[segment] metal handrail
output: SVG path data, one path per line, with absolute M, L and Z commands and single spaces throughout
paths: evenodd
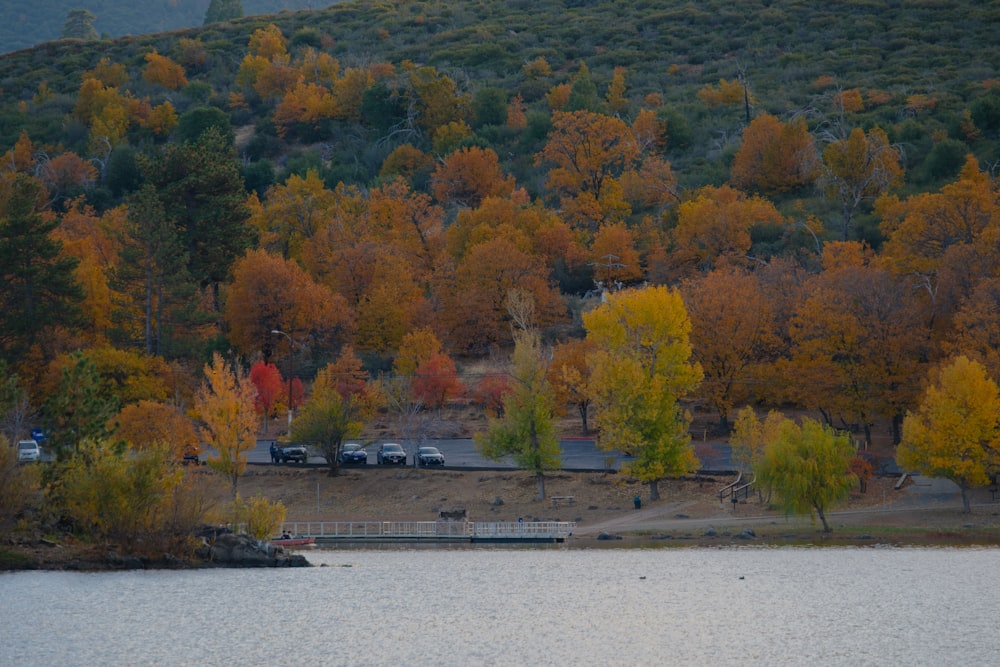
M 532 522 L 393 521 L 349 521 L 345 522 L 285 522 L 281 530 L 297 537 L 336 538 L 420 538 L 465 537 L 477 538 L 488 537 L 532 537 L 537 538 L 552 537 L 557 538 L 569 536 L 575 527 L 575 522 L 556 522 L 552 521 Z

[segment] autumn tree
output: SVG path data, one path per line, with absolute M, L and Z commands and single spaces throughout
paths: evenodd
M 293 173 L 283 184 L 276 184 L 269 189 L 264 203 L 252 202 L 250 224 L 258 231 L 260 247 L 289 259 L 300 259 L 303 244 L 313 237 L 335 212 L 337 203 L 335 194 L 327 189 L 315 170 L 309 169 L 304 177 Z
M 485 149 L 474 146 L 460 149 L 445 157 L 435 170 L 431 177 L 431 187 L 435 197 L 440 201 L 468 207 L 477 207 L 486 196 L 506 197 L 514 190 L 514 178 L 501 172 L 498 155 L 491 149 Z
M 4 437 L 0 435 L 0 535 L 5 535 L 16 524 L 24 509 L 41 499 L 38 491 L 40 486 L 37 466 L 25 466 L 17 460 L 17 451 Z
M 265 428 L 274 413 L 279 396 L 285 389 L 285 385 L 276 366 L 259 360 L 250 367 L 250 379 L 256 389 L 255 410 L 262 415 L 265 422 Z
M 393 363 L 393 370 L 397 375 L 410 376 L 414 375 L 418 367 L 431 358 L 444 352 L 440 341 L 430 328 L 421 328 L 407 333 L 402 339 Z
M 953 331 L 941 342 L 944 352 L 950 356 L 964 355 L 983 366 L 990 378 L 1000 378 L 1000 278 L 990 277 L 979 283 L 955 314 Z
M 336 116 L 338 112 L 337 100 L 329 87 L 320 84 L 300 80 L 286 90 L 273 115 L 274 122 L 278 136 L 285 138 L 289 130 L 299 125 L 309 126 L 315 130 L 324 122 Z
M 204 366 L 205 380 L 195 396 L 195 411 L 202 423 L 201 436 L 215 451 L 216 455 L 208 460 L 209 465 L 227 477 L 231 485 L 232 497 L 236 497 L 239 478 L 246 469 L 248 453 L 256 447 L 256 431 L 257 423 L 254 405 L 256 390 L 248 375 L 237 366 L 226 361 L 219 353 L 215 353 L 211 363 Z
M 786 123 L 768 114 L 762 114 L 753 119 L 743 132 L 743 141 L 733 160 L 731 171 L 731 179 L 734 186 L 741 189 L 758 191 L 765 194 L 773 195 L 796 189 L 813 183 L 818 173 L 819 156 L 813 139 L 803 118 Z
M 179 90 L 187 86 L 188 82 L 183 68 L 169 57 L 159 54 L 154 50 L 145 56 L 146 64 L 143 70 L 143 79 L 152 84 L 159 85 L 169 90 Z
M 252 250 L 233 264 L 233 281 L 226 293 L 224 312 L 231 342 L 246 355 L 267 347 L 273 330 L 282 330 L 301 343 L 308 341 L 328 348 L 346 339 L 351 327 L 350 314 L 343 298 L 334 294 L 327 288 L 314 282 L 298 264 L 260 250 Z
M 573 339 L 557 345 L 552 349 L 552 357 L 548 369 L 548 380 L 553 389 L 558 404 L 570 404 L 575 407 L 580 418 L 583 435 L 589 435 L 590 431 L 589 418 L 592 399 L 588 389 L 590 374 L 587 358 L 593 351 L 593 341 L 586 339 Z
M 914 284 L 921 287 L 931 308 L 932 325 L 947 323 L 947 317 L 968 297 L 971 290 L 983 277 L 996 274 L 1000 261 L 995 240 L 1000 234 L 1000 190 L 989 174 L 981 170 L 974 156 L 969 156 L 957 180 L 942 187 L 939 192 L 917 194 L 902 200 L 892 196 L 883 197 L 876 204 L 876 211 L 882 219 L 880 230 L 887 238 L 882 254 L 894 271 L 910 277 Z
M 555 424 L 554 392 L 547 378 L 547 365 L 538 332 L 530 328 L 516 330 L 513 335 L 515 343 L 509 375 L 511 390 L 504 396 L 502 417 L 489 419 L 487 431 L 475 436 L 477 450 L 486 458 L 498 461 L 510 456 L 520 467 L 535 473 L 537 488 L 536 501 L 545 500 L 545 471 L 559 468 L 561 450 Z
M 466 387 L 459 377 L 453 360 L 446 354 L 440 352 L 432 355 L 421 362 L 416 369 L 413 379 L 413 390 L 418 399 L 426 406 L 440 411 L 450 399 L 462 396 L 466 392 Z
M 960 355 L 942 367 L 926 390 L 916 410 L 907 414 L 903 424 L 903 439 L 897 450 L 897 460 L 900 465 L 929 476 L 950 479 L 961 488 L 964 513 L 972 512 L 968 490 L 988 483 L 990 474 L 1000 466 L 1000 390 L 995 382 L 988 377 L 982 365 Z
M 232 506 L 232 518 L 234 522 L 245 526 L 246 534 L 258 540 L 266 540 L 278 533 L 286 517 L 287 509 L 281 501 L 271 501 L 259 492 L 247 500 L 237 495 Z
M 822 522 L 824 532 L 832 532 L 825 513 L 835 503 L 846 498 L 855 479 L 849 465 L 854 453 L 850 438 L 817 421 L 805 418 L 800 426 L 790 419 L 785 419 L 778 429 L 777 438 L 765 446 L 764 455 L 756 470 L 762 484 L 771 489 L 782 507 L 789 513 L 817 515 Z
M 344 441 L 358 437 L 366 421 L 371 418 L 382 402 L 381 394 L 376 384 L 370 381 L 361 369 L 360 361 L 348 347 L 336 361 L 319 371 L 310 397 L 292 423 L 291 436 L 295 441 L 309 443 L 317 447 L 326 460 L 331 476 L 338 473 L 340 465 L 340 456 Z
M 118 429 L 115 436 L 122 439 L 134 450 L 146 451 L 164 447 L 170 452 L 169 461 L 180 462 L 186 457 L 201 455 L 201 444 L 193 421 L 178 407 L 167 403 L 148 400 L 143 400 L 124 406 L 117 416 Z
M 806 407 L 823 411 L 829 424 L 833 425 L 832 416 L 840 415 L 845 424 L 858 424 L 864 431 L 866 443 L 871 444 L 871 429 L 877 416 L 891 418 L 897 430 L 905 411 L 915 398 L 912 378 L 919 374 L 919 366 L 927 351 L 927 330 L 913 292 L 903 280 L 876 266 L 849 264 L 831 268 L 811 281 L 808 295 L 792 317 L 789 326 L 792 343 L 791 365 L 786 371 L 786 385 L 795 392 L 793 400 Z
M 728 186 L 717 187 L 707 186 L 698 190 L 692 198 L 681 203 L 678 209 L 678 223 L 672 234 L 675 246 L 674 263 L 695 268 L 708 271 L 725 258 L 744 257 L 751 247 L 750 231 L 756 226 L 781 225 L 784 219 L 772 203 L 762 198 L 748 196 Z
M 725 432 L 729 427 L 729 416 L 734 404 L 747 401 L 752 395 L 752 381 L 759 376 L 758 370 L 773 359 L 779 345 L 775 332 L 774 312 L 756 277 L 745 271 L 730 268 L 716 270 L 685 282 L 681 291 L 691 321 L 694 358 L 700 363 L 705 377 L 698 391 L 718 413 L 720 426 Z
M 690 417 L 678 402 L 697 387 L 702 375 L 700 367 L 691 361 L 690 324 L 680 293 L 661 286 L 612 292 L 601 306 L 582 315 L 588 338 L 597 350 L 588 358 L 591 371 L 589 386 L 594 405 L 594 414 L 600 433 L 599 447 L 606 450 L 619 450 L 636 458 L 627 467 L 628 472 L 650 485 L 650 499 L 659 500 L 658 481 L 698 469 L 698 461 L 691 446 L 688 428 Z
M 519 249 L 508 239 L 499 238 L 474 245 L 458 264 L 451 279 L 439 289 L 444 310 L 438 319 L 456 350 L 480 354 L 488 350 L 490 346 L 511 341 L 505 306 L 506 294 L 513 289 L 520 289 L 531 293 L 535 303 L 539 327 L 548 326 L 564 316 L 565 306 L 558 292 L 550 282 L 546 268 L 539 259 Z
M 891 188 L 902 184 L 903 170 L 899 148 L 890 144 L 886 134 L 882 129 L 875 127 L 866 133 L 860 128 L 854 129 L 847 138 L 831 142 L 823 150 L 819 183 L 826 195 L 839 203 L 842 219 L 842 237 L 845 241 L 849 239 L 857 211 L 864 202 L 874 200 Z
M 606 288 L 610 288 L 617 284 L 627 284 L 642 279 L 643 269 L 637 247 L 637 240 L 635 231 L 620 223 L 602 225 L 596 232 L 590 246 L 590 263 L 593 269 L 595 280 Z
M 481 407 L 483 411 L 498 418 L 503 417 L 504 403 L 504 398 L 511 390 L 511 384 L 507 374 L 498 370 L 491 370 L 481 376 L 471 389 L 472 400 Z
M 124 553 L 160 557 L 167 554 L 188 559 L 193 553 L 192 532 L 207 521 L 210 507 L 204 492 L 194 481 L 185 477 L 177 466 L 170 461 L 165 445 L 137 451 L 129 450 L 123 451 L 109 442 L 87 440 L 80 456 L 64 466 L 57 484 L 50 495 L 61 513 L 81 528 Z
M 747 472 L 759 470 L 764 459 L 764 455 L 767 445 L 777 440 L 780 429 L 785 420 L 784 416 L 779 412 L 773 410 L 768 412 L 764 420 L 760 420 L 752 407 L 746 406 L 738 412 L 729 441 L 732 448 L 732 461 L 738 465 L 741 471 Z
M 578 211 L 578 226 L 594 230 L 601 221 L 618 219 L 627 213 L 627 205 L 622 201 L 617 177 L 637 159 L 639 153 L 637 142 L 630 128 L 621 120 L 588 111 L 553 113 L 553 127 L 545 147 L 536 157 L 536 163 L 550 162 L 555 166 L 549 170 L 547 187 L 561 198 L 564 207 Z

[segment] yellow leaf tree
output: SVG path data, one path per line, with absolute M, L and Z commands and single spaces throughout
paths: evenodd
M 256 447 L 257 418 L 254 405 L 256 388 L 247 374 L 225 360 L 219 353 L 214 353 L 212 362 L 204 367 L 205 381 L 195 396 L 195 410 L 203 424 L 201 430 L 202 438 L 216 450 L 216 456 L 208 460 L 209 465 L 229 478 L 233 497 L 236 497 L 239 478 L 246 469 L 248 453 Z
M 119 425 L 116 436 L 124 440 L 137 450 L 148 450 L 161 445 L 169 448 L 172 461 L 180 462 L 187 456 L 200 455 L 201 446 L 197 431 L 191 419 L 175 406 L 166 403 L 148 400 L 143 400 L 125 406 L 120 412 L 117 419 Z
M 961 489 L 964 513 L 970 513 L 971 507 L 968 492 L 970 488 L 985 485 L 989 480 L 989 474 L 1000 466 L 1000 390 L 981 365 L 961 355 L 942 367 L 915 411 L 907 413 L 903 426 L 903 440 L 897 450 L 897 461 L 905 468 L 914 469 L 928 476 L 953 480 Z
M 849 468 L 854 451 L 848 435 L 838 433 L 831 428 L 807 417 L 800 426 L 790 419 L 784 419 L 778 428 L 776 438 L 767 445 L 757 471 L 761 483 L 771 489 L 787 513 L 816 514 L 822 522 L 824 533 L 833 531 L 826 518 L 826 509 L 846 497 L 856 477 Z
M 612 293 L 601 306 L 583 315 L 587 336 L 596 348 L 589 360 L 591 375 L 589 386 L 600 435 L 599 446 L 606 450 L 619 450 L 636 457 L 627 467 L 627 472 L 648 483 L 652 501 L 659 498 L 658 481 L 697 470 L 698 462 L 690 442 L 689 430 L 690 416 L 679 404 L 679 399 L 693 391 L 702 379 L 701 367 L 691 361 L 690 322 L 679 292 L 661 286 Z

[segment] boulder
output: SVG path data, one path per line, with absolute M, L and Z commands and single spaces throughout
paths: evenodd
M 306 567 L 310 564 L 301 554 L 289 554 L 282 547 L 278 547 L 266 541 L 257 540 L 247 535 L 227 533 L 216 537 L 212 542 L 206 544 L 207 550 L 203 549 L 203 553 L 211 564 L 223 567 Z

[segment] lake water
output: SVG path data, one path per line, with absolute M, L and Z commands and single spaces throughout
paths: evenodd
M 0 664 L 7 666 L 236 665 L 815 665 L 955 665 L 1000 664 L 999 548 L 851 548 L 595 549 L 531 548 L 513 549 L 309 551 L 309 561 L 328 567 L 270 570 L 146 571 L 106 573 L 25 572 L 0 574 Z

